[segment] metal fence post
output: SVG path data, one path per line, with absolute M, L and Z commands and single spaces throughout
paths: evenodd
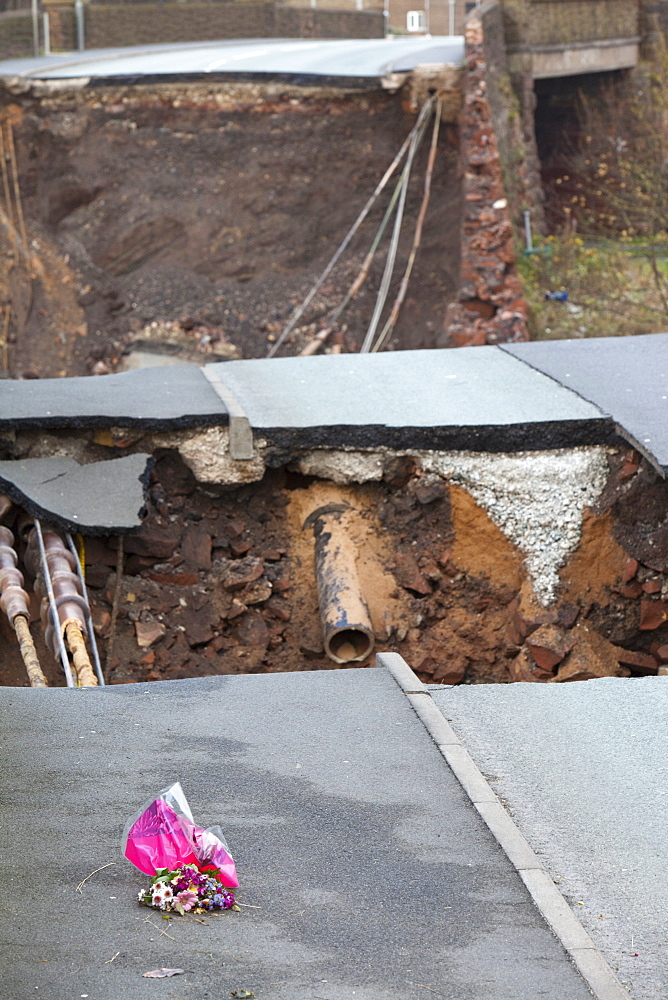
M 39 56 L 39 25 L 38 0 L 31 0 L 32 29 L 33 37 L 33 53 L 35 57 Z
M 85 48 L 85 36 L 84 13 L 84 5 L 82 0 L 75 0 L 74 6 L 76 25 L 77 49 L 82 52 Z

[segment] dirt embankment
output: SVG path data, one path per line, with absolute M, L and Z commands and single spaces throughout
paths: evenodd
M 416 120 L 398 96 L 235 85 L 219 89 L 187 85 L 83 90 L 40 98 L 15 96 L 3 110 L 13 127 L 29 247 L 14 261 L 6 230 L 8 252 L 0 267 L 0 288 L 9 335 L 9 368 L 12 376 L 76 375 L 113 368 L 128 345 L 170 334 L 190 358 L 264 357 L 287 318 L 323 270 Z M 455 134 L 450 126 L 442 127 L 431 204 L 410 290 L 392 345 L 401 348 L 433 347 L 458 281 L 460 196 Z M 392 183 L 284 350 L 295 354 L 342 298 L 357 273 L 389 200 Z M 342 319 L 339 340 L 346 349 L 358 349 L 372 312 L 386 252 L 381 248 L 367 283 Z M 421 199 L 428 143 L 419 152 L 411 180 L 399 261 L 407 257 Z
M 313 529 L 303 524 L 310 513 L 335 498 L 352 507 L 361 586 L 369 606 L 377 650 L 399 651 L 426 681 L 450 683 L 493 681 L 565 681 L 612 674 L 624 676 L 652 673 L 668 661 L 668 532 L 664 523 L 668 486 L 632 453 L 612 455 L 609 482 L 596 508 L 586 514 L 580 547 L 564 566 L 557 600 L 547 609 L 533 599 L 521 554 L 464 489 L 421 473 L 411 457 L 388 457 L 382 482 L 340 487 L 281 468 L 268 473 L 260 484 L 231 488 L 200 487 L 175 452 L 161 452 L 153 472 L 148 517 L 137 535 L 126 536 L 117 620 L 110 639 L 118 547 L 116 538 L 86 540 L 87 580 L 98 640 L 111 684 L 232 673 L 335 668 L 324 652 L 315 578 Z M 24 684 L 25 678 L 14 640 L 5 624 L 1 625 L 2 683 Z M 32 629 L 52 683 L 64 683 L 39 639 L 37 622 Z

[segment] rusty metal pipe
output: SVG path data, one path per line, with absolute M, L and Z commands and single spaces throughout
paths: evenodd
M 362 661 L 368 657 L 374 647 L 374 636 L 368 608 L 361 591 L 357 570 L 356 547 L 347 529 L 350 507 L 345 504 L 329 504 L 317 509 L 307 518 L 304 527 L 313 527 L 315 538 L 315 565 L 324 647 L 327 656 L 338 664 Z
M 47 687 L 48 682 L 41 668 L 29 627 L 30 617 L 29 596 L 23 587 L 24 578 L 17 566 L 18 560 L 14 545 L 14 536 L 6 526 L 0 526 L 0 606 L 10 622 L 16 634 L 22 658 L 32 687 Z M 2 499 L 7 499 L 0 496 L 0 507 L 2 507 Z

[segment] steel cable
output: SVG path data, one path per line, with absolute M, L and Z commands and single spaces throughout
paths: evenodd
M 369 213 L 378 197 L 393 175 L 413 141 L 433 103 L 433 98 L 429 98 L 422 107 L 415 124 L 404 141 L 401 147 L 351 228 L 317 281 L 301 304 L 294 312 L 276 341 L 267 352 L 267 358 L 273 357 L 294 328 L 350 243 L 353 237 Z
M 360 349 L 360 353 L 368 353 L 370 349 L 388 295 L 395 262 L 402 225 L 409 180 L 415 155 L 426 128 L 427 119 L 426 114 L 421 123 L 421 129 L 416 131 L 411 141 L 403 173 L 403 184 L 396 212 L 394 228 L 383 275 L 373 315 L 363 343 Z M 435 99 L 431 98 L 422 107 L 431 111 Z

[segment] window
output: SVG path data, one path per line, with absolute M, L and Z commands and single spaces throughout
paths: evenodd
M 426 21 L 425 12 L 422 10 L 407 11 L 407 32 L 421 32 L 426 30 Z

